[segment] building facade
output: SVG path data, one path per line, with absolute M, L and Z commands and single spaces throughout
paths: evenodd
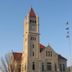
M 24 46 L 22 56 L 21 68 L 21 72 L 66 72 L 67 64 L 67 59 L 66 59 L 60 55 L 56 53 L 50 45 L 47 46 L 47 47 L 41 44 L 40 43 L 40 39 L 39 24 L 39 18 L 35 13 L 33 9 L 31 7 L 31 9 L 28 14 L 29 15 L 25 16 L 24 25 Z
M 39 18 L 35 13 L 33 9 L 31 8 L 27 16 L 25 16 L 24 25 L 24 44 L 23 51 L 22 53 L 14 52 L 13 51 L 12 60 L 13 62 L 11 63 L 9 67 L 12 69 L 10 69 L 11 71 L 9 72 L 67 72 L 67 59 L 62 56 L 54 51 L 52 47 L 50 45 L 46 46 L 44 46 L 44 45 L 40 43 L 40 39 L 39 24 Z

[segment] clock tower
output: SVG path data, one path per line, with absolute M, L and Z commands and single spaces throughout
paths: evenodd
M 37 16 L 32 8 L 31 8 L 28 15 L 25 17 L 24 24 L 24 49 L 23 47 L 24 51 L 23 49 L 22 60 L 22 70 L 20 71 L 25 72 L 39 72 L 39 69 L 37 69 L 39 65 L 38 66 L 39 62 L 38 64 L 40 50 L 39 45 L 39 20 L 38 16 Z

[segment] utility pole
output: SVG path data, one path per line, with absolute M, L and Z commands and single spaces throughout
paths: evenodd
M 67 20 L 65 27 L 66 33 L 66 38 L 68 41 L 69 54 L 69 59 L 70 67 L 72 64 L 72 52 L 71 43 L 71 39 L 70 30 L 70 26 Z M 71 66 L 70 68 L 70 72 L 71 72 Z

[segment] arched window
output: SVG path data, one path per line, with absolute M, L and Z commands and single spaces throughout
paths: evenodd
M 35 70 L 35 62 L 33 62 L 32 65 L 32 70 Z

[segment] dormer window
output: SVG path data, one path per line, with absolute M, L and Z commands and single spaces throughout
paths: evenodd
M 52 56 L 52 51 L 46 51 L 46 56 Z

